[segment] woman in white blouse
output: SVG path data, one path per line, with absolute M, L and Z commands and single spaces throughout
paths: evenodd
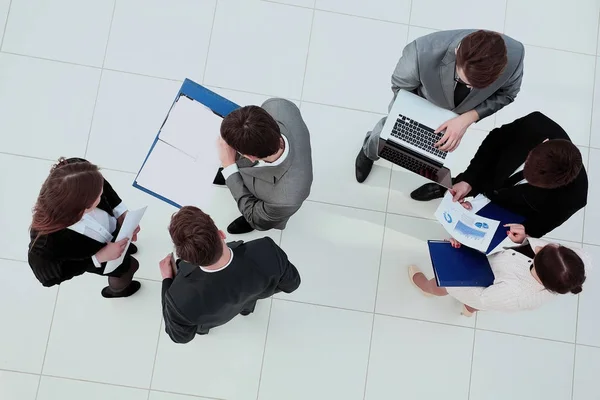
M 442 296 L 449 295 L 455 298 L 463 304 L 462 314 L 470 317 L 477 310 L 512 311 L 535 309 L 559 294 L 571 293 L 576 294 L 582 292 L 582 286 L 586 278 L 584 262 L 582 258 L 586 258 L 582 252 L 557 244 L 549 243 L 539 239 L 529 238 L 522 245 L 504 250 L 487 257 L 495 277 L 494 283 L 488 287 L 438 287 L 434 278 L 429 280 L 414 265 L 408 268 L 410 281 L 426 296 Z M 450 239 L 454 248 L 460 247 L 460 243 L 454 239 Z
M 53 286 L 87 272 L 108 276 L 108 286 L 103 289 L 101 293 L 104 298 L 129 297 L 140 289 L 141 284 L 133 280 L 133 276 L 140 266 L 137 260 L 131 256 L 138 250 L 132 243 L 129 248 L 121 264 L 113 271 L 105 273 L 107 262 L 121 257 L 128 243 L 127 238 L 115 243 L 113 241 L 117 234 L 127 212 L 127 208 L 110 185 L 103 177 L 96 166 L 83 159 L 72 158 L 59 160 L 42 186 L 33 211 L 28 258 L 29 263 L 35 275 L 44 286 Z M 137 239 L 138 227 L 133 236 L 133 242 Z

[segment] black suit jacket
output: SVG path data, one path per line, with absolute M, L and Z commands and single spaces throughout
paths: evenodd
M 566 132 L 556 123 L 541 113 L 534 112 L 511 123 L 491 131 L 478 150 L 466 171 L 457 177 L 457 181 L 465 181 L 473 187 L 472 196 L 482 192 L 493 202 L 525 217 L 524 226 L 528 235 L 539 238 L 561 225 L 587 203 L 588 181 L 586 172 L 584 167 L 576 179 L 568 185 L 554 189 L 542 189 L 526 183 L 506 188 L 501 188 L 505 182 L 525 160 L 532 149 L 547 139 L 570 139 Z
M 40 235 L 34 230 L 30 231 L 30 247 L 28 255 L 28 262 L 37 279 L 46 287 L 55 285 L 87 272 L 102 274 L 107 263 L 102 263 L 102 268 L 96 268 L 91 258 L 106 244 L 66 228 L 48 235 Z M 112 210 L 120 204 L 121 200 L 108 181 L 104 180 L 103 191 L 98 208 L 106 211 L 109 215 L 113 215 Z M 89 162 L 82 159 L 72 158 L 66 162 Z M 129 260 L 127 256 L 123 263 L 126 264 Z
M 162 305 L 166 332 L 175 343 L 186 343 L 192 340 L 197 332 L 205 332 L 214 327 L 225 324 L 245 309 L 253 310 L 256 300 L 269 297 L 278 292 L 292 293 L 300 286 L 300 276 L 296 268 L 289 262 L 286 254 L 271 238 L 266 237 L 245 243 L 240 241 L 227 244 L 233 251 L 233 260 L 225 269 L 215 272 L 205 272 L 199 267 L 180 260 L 178 264 L 178 271 L 174 279 L 164 279 L 162 289 Z

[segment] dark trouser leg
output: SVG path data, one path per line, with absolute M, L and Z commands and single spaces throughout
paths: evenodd
M 254 312 L 256 305 L 257 301 L 255 300 L 253 301 L 248 303 L 244 305 L 244 307 L 240 313 L 241 315 L 246 316 Z
M 204 328 L 201 326 L 200 326 L 197 331 L 197 334 L 200 335 L 205 335 L 209 333 L 209 329 Z
M 379 140 L 381 132 L 386 120 L 386 117 L 384 117 L 376 124 L 372 131 L 368 131 L 363 143 L 363 153 L 370 159 L 374 161 L 379 160 L 378 150 L 379 152 Z

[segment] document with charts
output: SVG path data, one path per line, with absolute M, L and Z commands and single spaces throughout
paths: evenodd
M 472 211 L 466 210 L 460 203 L 452 201 L 452 195 L 447 191 L 440 205 L 434 215 L 450 235 L 464 245 L 475 249 L 485 253 L 490 245 L 495 233 L 499 226 L 499 221 L 479 216 Z

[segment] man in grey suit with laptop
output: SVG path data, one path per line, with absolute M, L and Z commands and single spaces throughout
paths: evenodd
M 445 122 L 437 128 L 436 133 L 444 132 L 436 146 L 443 151 L 453 151 L 459 144 L 468 127 L 475 122 L 493 114 L 514 100 L 520 89 L 523 73 L 524 48 L 521 43 L 505 35 L 493 32 L 480 30 L 452 30 L 433 33 L 419 38 L 407 45 L 392 75 L 392 89 L 395 96 L 390 105 L 391 108 L 398 93 L 401 89 L 415 93 L 442 108 L 450 110 L 459 115 Z M 386 119 L 384 117 L 366 136 L 363 146 L 356 159 L 355 166 L 357 182 L 362 183 L 367 178 L 372 168 L 373 162 L 379 158 L 379 138 Z
M 248 106 L 235 110 L 224 118 L 221 127 L 221 138 L 219 142 L 219 152 L 222 168 L 215 179 L 214 184 L 228 185 L 242 215 L 228 226 L 227 231 L 232 234 L 241 234 L 255 230 L 284 229 L 290 217 L 297 212 L 304 201 L 309 195 L 313 179 L 311 149 L 309 132 L 297 106 L 288 100 L 276 98 L 267 100 L 262 106 Z

